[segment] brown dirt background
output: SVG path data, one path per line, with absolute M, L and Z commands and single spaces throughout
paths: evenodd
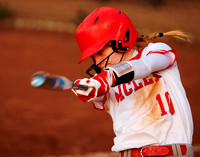
M 76 64 L 80 56 L 80 51 L 76 42 L 74 33 L 52 31 L 29 29 L 4 28 L 0 27 L 0 70 L 1 68 L 0 83 L 0 157 L 26 157 L 55 156 L 85 154 L 93 152 L 109 152 L 113 144 L 113 140 L 114 134 L 112 130 L 112 120 L 106 112 L 101 112 L 94 110 L 91 103 L 83 103 L 70 91 L 53 91 L 38 89 L 31 87 L 30 82 L 31 75 L 35 72 L 42 70 L 53 74 L 57 74 L 66 76 L 73 81 L 79 78 L 87 77 L 85 71 L 91 63 L 87 60 L 80 65 Z M 47 19 L 65 21 L 70 21 L 75 18 L 78 10 L 82 9 L 89 12 L 103 5 L 117 7 L 124 11 L 134 20 L 136 28 L 141 32 L 151 32 L 176 29 L 181 29 L 190 33 L 193 35 L 193 43 L 186 43 L 173 40 L 162 40 L 178 51 L 178 56 L 177 60 L 182 79 L 192 110 L 194 122 L 194 135 L 193 142 L 196 156 L 199 156 L 200 151 L 199 102 L 199 78 L 200 74 L 199 67 L 200 50 L 199 39 L 200 32 L 199 25 L 199 12 L 200 4 L 195 1 L 177 3 L 170 5 L 168 3 L 160 8 L 150 7 L 143 4 L 119 2 L 99 3 L 92 1 L 86 1 L 42 0 L 39 2 L 31 0 L 27 1 L 23 0 L 19 1 L 2 1 L 16 11 L 18 17 L 26 19 Z

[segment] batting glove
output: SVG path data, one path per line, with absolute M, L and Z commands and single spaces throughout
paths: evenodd
M 109 92 L 110 87 L 114 85 L 115 83 L 115 78 L 113 73 L 112 70 L 107 70 L 97 75 L 92 78 L 88 79 L 87 78 L 81 79 L 75 81 L 74 84 L 78 84 L 90 86 L 89 87 L 87 91 L 72 89 L 72 90 L 79 98 L 80 99 L 85 102 L 89 102 L 93 100 L 97 97 L 105 95 Z
M 110 67 L 107 67 L 106 70 L 90 79 L 83 79 L 75 81 L 75 85 L 76 84 L 88 85 L 90 88 L 86 91 L 81 90 L 77 90 L 73 89 L 74 92 L 82 101 L 87 102 L 94 100 L 97 97 L 105 95 L 109 92 L 110 87 L 113 87 L 123 83 L 126 83 L 132 81 L 134 77 L 134 69 L 132 65 L 128 62 L 124 62 L 120 63 Z

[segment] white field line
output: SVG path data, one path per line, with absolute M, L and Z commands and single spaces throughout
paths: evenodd
M 15 28 L 22 29 L 28 29 L 41 30 L 54 31 L 61 32 L 65 32 L 74 33 L 76 29 L 76 25 L 74 23 L 68 22 L 57 21 L 49 20 L 38 20 L 28 19 L 16 18 L 11 26 L 14 26 Z

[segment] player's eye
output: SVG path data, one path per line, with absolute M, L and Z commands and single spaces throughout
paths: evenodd
M 101 50 L 96 53 L 98 54 L 102 54 L 102 50 Z

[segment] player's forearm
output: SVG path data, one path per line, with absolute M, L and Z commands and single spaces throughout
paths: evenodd
M 147 76 L 151 73 L 153 72 L 162 70 L 167 68 L 171 63 L 172 62 L 170 57 L 168 55 L 155 53 L 156 54 L 151 54 L 146 57 L 142 58 L 142 59 L 125 62 L 123 62 L 107 68 L 106 70 L 111 71 L 115 77 L 114 85 L 111 86 L 115 86 L 124 83 L 130 82 L 130 81 L 146 77 Z
M 160 54 L 156 53 L 155 54 L 151 54 L 147 56 L 144 58 L 137 60 L 129 61 L 129 62 L 134 68 L 134 80 L 137 79 L 143 78 L 147 76 L 151 73 L 156 71 L 160 71 L 167 68 L 170 64 L 171 62 L 170 57 L 164 54 Z

